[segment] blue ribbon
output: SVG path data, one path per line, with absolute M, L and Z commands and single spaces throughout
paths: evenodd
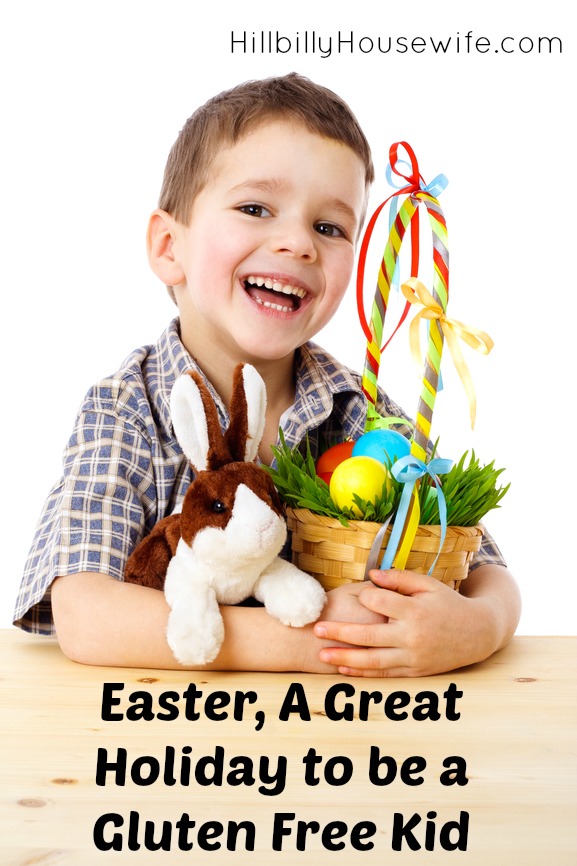
M 382 570 L 390 569 L 393 563 L 405 523 L 412 496 L 414 486 L 417 480 L 428 474 L 436 486 L 441 529 L 441 535 L 438 553 L 428 572 L 429 576 L 435 567 L 445 539 L 447 524 L 447 512 L 446 503 L 441 484 L 437 474 L 447 474 L 451 469 L 453 464 L 451 460 L 442 458 L 434 458 L 428 464 L 412 455 L 408 455 L 397 460 L 390 470 L 395 479 L 404 485 L 390 538 L 380 566 Z
M 437 198 L 444 190 L 447 186 L 449 181 L 445 174 L 439 173 L 429 184 L 425 184 L 421 179 L 420 186 L 422 190 L 427 192 L 435 198 Z

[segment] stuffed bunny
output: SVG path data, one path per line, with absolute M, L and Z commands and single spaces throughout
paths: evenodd
M 147 537 L 142 540 L 128 560 L 125 575 L 126 581 L 163 589 L 170 609 L 166 638 L 178 662 L 190 665 L 209 663 L 218 655 L 224 638 L 224 627 L 218 604 L 235 604 L 252 595 L 264 604 L 268 612 L 286 625 L 302 626 L 317 619 L 324 605 L 325 593 L 317 580 L 278 556 L 286 540 L 287 530 L 279 497 L 268 473 L 254 462 L 264 429 L 266 394 L 264 382 L 253 367 L 241 364 L 235 369 L 228 430 L 223 435 L 214 403 L 202 378 L 194 372 L 181 376 L 174 385 L 171 396 L 171 413 L 175 434 L 196 475 L 185 495 L 181 511 L 161 520 Z

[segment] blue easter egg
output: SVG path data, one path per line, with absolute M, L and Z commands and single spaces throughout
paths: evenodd
M 410 454 L 411 445 L 408 439 L 401 434 L 393 430 L 383 428 L 370 431 L 362 435 L 355 444 L 352 451 L 352 456 L 369 456 L 389 465 L 393 464 L 395 460 Z

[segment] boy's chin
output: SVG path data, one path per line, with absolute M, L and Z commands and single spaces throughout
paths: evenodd
M 240 359 L 255 366 L 271 363 L 280 362 L 287 359 L 287 357 L 293 357 L 296 350 L 300 344 L 296 345 L 285 342 L 271 345 L 267 340 L 265 333 L 261 340 L 255 343 L 247 344 L 240 347 Z
M 240 360 L 257 366 L 259 362 L 269 362 L 280 361 L 288 356 L 293 356 L 295 351 L 307 338 L 302 328 L 287 328 L 285 323 L 274 321 L 262 321 L 255 326 L 253 322 L 247 327 L 240 326 L 237 330 L 231 329 L 230 333 Z

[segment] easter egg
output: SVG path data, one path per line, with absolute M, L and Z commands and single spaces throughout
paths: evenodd
M 409 455 L 411 446 L 408 439 L 396 431 L 388 429 L 376 429 L 363 434 L 355 444 L 352 452 L 352 456 L 368 456 L 390 465 L 394 463 L 396 459 Z
M 335 445 L 326 450 L 318 459 L 315 466 L 317 475 L 329 484 L 332 473 L 337 466 L 346 459 L 351 457 L 354 443 L 351 441 L 346 441 Z
M 335 468 L 330 481 L 330 494 L 333 501 L 338 508 L 350 507 L 355 515 L 363 516 L 352 498 L 355 494 L 362 498 L 372 502 L 381 494 L 384 485 L 390 477 L 388 472 L 383 463 L 371 457 L 362 456 L 353 456 L 343 461 Z

